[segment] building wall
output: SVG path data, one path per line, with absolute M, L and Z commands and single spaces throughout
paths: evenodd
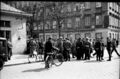
M 13 54 L 23 53 L 25 51 L 26 47 L 26 21 L 27 20 L 23 19 L 22 20 L 17 18 L 16 20 L 16 17 L 12 16 L 1 16 L 1 20 L 6 20 L 11 22 L 11 27 L 9 28 L 8 29 L 9 30 L 11 30 L 11 41 L 13 46 L 12 49 Z M 7 28 L 1 27 L 2 30 L 7 30 L 7 29 Z M 20 36 L 20 40 L 19 38 Z
M 96 37 L 96 33 L 99 37 L 101 35 L 102 38 L 103 36 L 103 40 L 105 44 L 106 42 L 106 38 L 110 36 L 110 32 L 111 34 L 111 38 L 114 38 L 119 39 L 117 38 L 118 32 L 118 27 L 120 27 L 118 24 L 118 18 L 117 20 L 116 16 L 119 16 L 118 15 L 117 11 L 118 12 L 117 4 L 112 2 L 112 4 L 116 5 L 111 9 L 110 8 L 109 2 L 101 2 L 101 6 L 100 7 L 96 7 L 96 2 L 90 2 L 90 8 L 88 9 L 84 8 L 83 12 L 78 12 L 78 14 L 76 10 L 77 15 L 73 15 L 68 17 L 63 18 L 65 19 L 64 27 L 62 29 L 62 34 L 64 34 L 65 39 L 67 36 L 67 35 L 71 34 L 71 38 L 72 36 L 74 40 L 75 38 L 75 34 L 78 34 L 79 33 L 82 38 L 85 37 L 86 32 L 87 34 L 89 33 L 91 34 L 91 38 L 95 39 Z M 50 31 L 45 32 L 47 33 L 45 34 L 48 34 L 53 35 L 51 34 L 57 32 L 57 36 L 58 34 L 58 27 L 57 29 L 53 29 L 52 26 L 52 24 L 50 29 L 46 29 Z M 71 14 L 75 14 L 74 7 L 77 4 L 75 3 L 70 4 L 72 3 L 68 4 L 72 6 L 68 6 L 72 8 L 73 9 L 69 10 L 70 11 L 66 13 Z M 100 21 L 101 19 L 101 23 L 100 24 L 96 24 L 96 16 L 98 15 L 102 15 L 98 18 L 101 18 Z M 67 27 L 67 19 L 71 19 L 72 20 L 71 25 L 72 25 L 71 29 L 70 27 Z M 108 26 L 106 26 L 104 25 L 104 21 L 108 19 L 106 19 L 105 20 L 105 16 L 108 16 L 109 18 L 108 20 L 109 20 Z M 75 22 L 76 17 L 79 18 L 80 18 L 80 25 L 77 27 L 75 27 L 77 23 L 75 23 L 76 21 Z M 90 24 L 87 26 L 84 25 L 89 21 L 88 19 L 86 22 L 85 18 L 87 17 L 90 16 Z M 68 11 L 68 8 L 65 8 L 65 12 Z M 111 12 L 113 14 L 114 14 L 114 15 L 109 15 L 111 14 L 109 13 Z M 56 30 L 55 32 L 51 31 L 52 30 Z M 90 30 L 91 28 L 95 30 Z M 86 4 L 84 1 L 83 4 Z M 83 13 L 83 18 L 82 16 L 81 18 L 82 14 Z M 113 16 L 111 19 L 110 17 L 112 16 Z M 41 29 L 38 30 L 42 31 Z M 41 34 L 43 33 L 41 32 L 40 32 Z M 116 9 L 115 7 L 116 6 Z M 86 31 L 83 31 L 84 30 Z

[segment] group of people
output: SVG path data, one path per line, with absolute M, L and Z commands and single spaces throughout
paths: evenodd
M 47 56 L 47 52 L 48 53 L 52 52 L 53 48 L 53 47 L 57 47 L 59 49 L 59 53 L 61 53 L 63 55 L 64 59 L 64 61 L 70 61 L 70 53 L 72 56 L 72 58 L 76 58 L 76 60 L 90 60 L 90 59 L 92 55 L 95 56 L 96 54 L 96 60 L 99 61 L 104 60 L 104 52 L 105 46 L 108 52 L 109 57 L 108 61 L 111 61 L 112 52 L 115 51 L 120 58 L 120 55 L 116 49 L 116 48 L 118 45 L 118 41 L 115 39 L 110 40 L 110 38 L 107 38 L 107 42 L 106 46 L 103 42 L 103 39 L 101 38 L 97 38 L 93 40 L 87 37 L 85 38 L 79 38 L 73 42 L 68 39 L 69 38 L 63 39 L 61 36 L 60 38 L 56 40 L 51 38 L 48 39 L 45 43 L 42 41 L 39 42 L 38 40 L 31 39 L 28 44 L 28 45 L 30 49 L 30 53 L 32 53 L 33 49 L 34 50 L 38 51 L 38 53 L 44 54 L 44 60 L 45 60 Z M 93 54 L 93 50 L 95 51 Z

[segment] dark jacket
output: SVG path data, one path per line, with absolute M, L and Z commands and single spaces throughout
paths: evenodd
M 90 49 L 91 47 L 91 46 L 90 42 L 84 42 L 85 49 Z
M 64 50 L 70 50 L 71 48 L 71 43 L 67 41 L 65 42 L 63 42 L 63 46 Z
M 107 41 L 107 47 L 106 45 L 107 50 L 110 50 L 112 46 L 112 45 L 111 41 Z
M 77 41 L 76 45 L 76 49 L 81 49 L 83 47 L 83 43 L 81 41 Z
M 101 50 L 101 47 L 102 45 L 98 40 L 95 44 L 95 50 Z
M 52 52 L 52 47 L 53 49 L 51 41 L 47 41 L 45 44 L 45 53 Z

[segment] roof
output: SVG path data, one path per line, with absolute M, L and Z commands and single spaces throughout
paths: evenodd
M 0 9 L 2 13 L 4 13 L 15 14 L 19 15 L 32 16 L 32 14 L 29 14 L 23 11 L 22 11 L 10 6 L 11 5 L 8 5 L 2 2 L 0 2 L 1 4 L 1 8 Z

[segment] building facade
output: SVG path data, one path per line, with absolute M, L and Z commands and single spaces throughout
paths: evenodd
M 0 28 L 0 37 L 4 37 L 8 39 L 12 42 L 12 53 L 14 54 L 23 53 L 25 50 L 27 45 L 26 40 L 27 42 L 26 26 L 26 21 L 27 17 L 29 17 L 33 15 L 24 12 L 20 10 L 14 8 L 10 6 L 5 4 L 6 3 L 1 2 L 1 9 L 0 7 L 1 12 L 0 13 L 1 13 L 0 22 L 1 23 Z
M 63 37 L 64 38 L 68 38 L 72 40 L 74 40 L 80 37 L 82 38 L 87 37 L 94 39 L 97 38 L 103 38 L 103 39 L 106 44 L 106 38 L 108 37 L 118 39 L 120 39 L 120 32 L 119 34 L 120 28 L 120 7 L 118 3 L 112 2 L 76 2 L 70 2 L 72 3 L 68 3 L 61 11 L 61 17 L 63 17 L 63 23 L 61 25 L 61 34 Z M 57 25 L 57 21 L 53 20 L 46 20 L 45 29 L 45 37 L 46 39 L 50 37 L 57 38 L 58 38 L 59 33 L 58 31 L 59 29 Z M 39 31 L 39 38 L 42 39 L 43 39 L 43 24 L 41 21 L 38 25 L 38 26 L 34 24 L 34 30 L 37 34 Z
M 108 37 L 118 39 L 120 40 L 120 7 L 119 3 L 111 2 L 65 2 L 68 4 L 65 4 L 63 8 L 61 10 L 60 17 L 61 17 L 63 22 L 61 24 L 61 34 L 63 37 L 64 38 L 69 38 L 73 40 L 78 39 L 76 38 L 82 37 L 80 38 L 89 37 L 94 39 L 97 38 L 101 38 L 101 36 L 106 44 L 106 38 Z M 42 39 L 45 32 L 45 40 L 50 37 L 57 39 L 59 35 L 59 30 L 57 22 L 55 19 L 50 19 L 52 18 L 48 16 L 46 16 L 50 14 L 50 12 L 49 8 L 45 8 L 45 16 L 49 18 L 48 19 L 47 18 L 43 24 L 43 21 L 38 21 L 33 23 L 34 31 L 38 36 L 39 33 L 39 38 Z M 15 2 L 18 4 L 13 5 L 19 7 L 19 5 L 23 6 L 24 8 L 24 3 L 27 6 L 36 4 L 36 2 L 25 2 L 27 3 L 23 2 L 21 5 L 19 2 Z M 42 15 L 41 14 L 40 9 L 39 9 L 36 15 L 37 15 L 36 18 L 44 18 L 40 16 Z M 44 26 L 45 30 L 44 32 L 43 28 Z M 37 3 L 41 3 L 39 2 L 37 2 Z M 39 5 L 38 6 L 39 8 Z

